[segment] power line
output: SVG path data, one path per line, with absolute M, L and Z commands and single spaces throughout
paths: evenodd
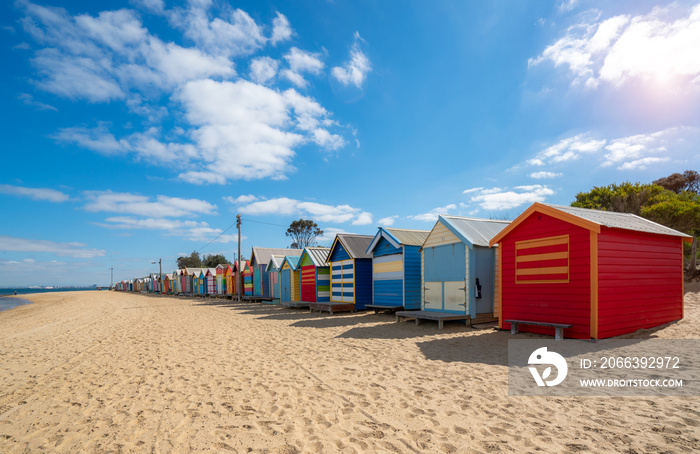
M 256 223 L 269 225 L 281 227 L 289 227 L 283 225 L 266 222 L 261 221 L 257 221 L 246 218 L 243 218 L 245 219 L 241 219 L 244 221 Z
M 214 242 L 219 238 L 225 233 L 237 224 L 235 222 L 232 224 L 227 228 L 223 231 L 216 237 L 210 241 L 202 247 L 197 250 L 197 252 L 199 252 Z

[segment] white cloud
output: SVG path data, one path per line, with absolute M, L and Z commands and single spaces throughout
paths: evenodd
M 250 78 L 255 82 L 261 84 L 265 84 L 276 76 L 278 69 L 278 62 L 270 57 L 260 57 L 252 60 L 250 64 Z
M 34 82 L 41 89 L 74 100 L 86 100 L 93 103 L 120 102 L 132 113 L 142 117 L 146 129 L 135 132 L 129 127 L 98 122 L 96 126 L 78 126 L 62 128 L 53 135 L 53 139 L 112 156 L 128 156 L 178 172 L 180 180 L 195 184 L 223 184 L 232 179 L 284 179 L 295 170 L 293 163 L 298 147 L 311 143 L 326 151 L 334 151 L 346 146 L 345 137 L 333 130 L 341 127 L 316 100 L 293 89 L 282 91 L 261 85 L 278 80 L 280 62 L 265 56 L 256 57 L 250 62 L 248 75 L 255 83 L 238 78 L 232 59 L 248 56 L 270 43 L 276 44 L 289 39 L 293 32 L 285 16 L 278 13 L 272 21 L 271 37 L 265 36 L 262 28 L 244 11 L 208 1 L 190 1 L 186 7 L 167 9 L 160 0 L 133 0 L 143 9 L 163 15 L 194 47 L 165 42 L 145 28 L 139 13 L 128 9 L 101 12 L 97 15 L 71 15 L 64 8 L 44 7 L 22 0 L 18 3 L 25 16 L 21 21 L 24 29 L 38 45 L 33 60 L 38 76 Z M 305 74 L 322 75 L 324 65 L 319 56 L 294 47 L 283 58 L 295 83 L 306 87 Z M 25 103 L 41 108 L 52 108 L 29 95 L 21 97 Z M 172 101 L 166 108 L 161 104 L 164 95 Z
M 74 242 L 68 243 L 63 243 L 46 240 L 37 240 L 0 235 L 0 250 L 5 251 L 51 253 L 61 256 L 80 258 L 92 258 L 105 256 L 105 251 L 98 249 L 88 249 L 86 244 Z
M 626 162 L 619 167 L 620 170 L 642 170 L 647 168 L 650 164 L 654 164 L 671 160 L 667 157 L 648 157 Z
M 318 222 L 329 222 L 340 223 L 352 221 L 353 225 L 365 225 L 372 222 L 372 214 L 347 205 L 329 205 L 313 202 L 306 202 L 284 197 L 265 200 L 261 200 L 255 201 L 247 205 L 239 207 L 239 212 L 250 215 L 265 215 L 274 214 L 291 216 L 292 215 L 299 215 L 309 217 Z
M 361 88 L 368 74 L 372 70 L 371 62 L 361 49 L 360 42 L 364 42 L 357 31 L 354 36 L 355 40 L 350 51 L 350 59 L 342 66 L 337 66 L 332 69 L 331 73 L 336 80 L 345 86 L 353 85 L 358 88 Z
M 353 232 L 348 232 L 342 229 L 335 228 L 323 227 L 323 235 L 317 237 L 316 240 L 319 245 L 324 245 L 330 247 L 335 239 L 337 234 L 342 234 L 351 233 Z
M 345 143 L 342 137 L 330 133 L 325 129 L 329 124 L 327 111 L 314 100 L 303 96 L 291 89 L 281 93 L 275 90 L 242 80 L 234 83 L 203 80 L 186 84 L 178 97 L 185 107 L 188 121 L 197 127 L 191 135 L 200 153 L 200 159 L 204 164 L 204 170 L 195 173 L 187 172 L 180 175 L 190 181 L 206 180 L 215 176 L 225 179 L 285 178 L 287 173 L 294 170 L 290 162 L 296 154 L 294 148 L 310 140 L 328 149 L 335 149 Z
M 41 102 L 35 100 L 32 95 L 26 93 L 22 93 L 18 95 L 18 99 L 19 99 L 26 105 L 35 107 L 40 110 L 52 110 L 58 112 L 57 108 L 51 105 Z
M 236 198 L 234 198 L 230 196 L 223 197 L 224 200 L 230 203 L 235 205 L 253 202 L 254 201 L 259 200 L 259 197 L 249 194 L 247 195 L 242 195 Z
M 85 15 L 70 16 L 65 9 L 40 6 L 29 2 L 21 2 L 21 6 L 27 15 L 21 20 L 25 30 L 40 44 L 46 47 L 37 50 L 32 62 L 41 76 L 36 85 L 43 90 L 71 99 L 83 99 L 93 102 L 104 102 L 127 99 L 134 90 L 149 94 L 154 91 L 169 90 L 188 80 L 211 76 L 235 76 L 232 62 L 224 55 L 211 55 L 194 48 L 185 48 L 172 43 L 166 43 L 151 34 L 143 26 L 137 14 L 132 10 L 105 11 L 96 16 Z
M 398 219 L 399 215 L 396 215 L 387 217 L 378 220 L 378 224 L 382 226 L 389 227 L 395 224 L 396 219 Z
M 271 43 L 274 45 L 282 41 L 285 41 L 290 39 L 293 33 L 291 26 L 287 18 L 282 14 L 278 12 L 277 15 L 273 21 L 273 28 L 272 35 L 270 38 Z
M 76 127 L 62 129 L 51 137 L 59 141 L 76 144 L 84 148 L 108 155 L 118 154 L 127 152 L 131 150 L 130 144 L 125 140 L 119 140 L 110 132 L 105 124 L 101 124 L 94 128 Z
M 536 157 L 527 161 L 531 165 L 543 166 L 547 163 L 559 163 L 578 159 L 583 155 L 589 153 L 594 153 L 602 149 L 606 145 L 606 140 L 596 140 L 589 137 L 591 133 L 586 133 L 563 139 L 557 143 L 548 147 L 544 150 L 538 153 Z
M 0 193 L 8 194 L 17 196 L 26 197 L 36 200 L 43 200 L 53 202 L 64 202 L 69 200 L 69 196 L 61 191 L 47 188 L 29 188 L 4 184 L 0 184 Z
M 191 2 L 188 9 L 176 8 L 168 12 L 168 17 L 172 25 L 184 31 L 184 35 L 196 43 L 198 47 L 207 51 L 207 53 L 225 56 L 227 58 L 248 55 L 261 48 L 267 40 L 263 35 L 262 30 L 258 25 L 245 11 L 238 9 L 224 8 L 220 17 L 211 18 L 210 10 L 211 2 Z
M 352 223 L 352 225 L 367 225 L 372 224 L 373 220 L 373 217 L 371 213 L 367 212 L 361 212 L 357 217 Z
M 549 46 L 536 58 L 530 60 L 529 65 L 536 65 L 549 60 L 555 65 L 567 67 L 573 77 L 572 83 L 594 88 L 605 82 L 614 86 L 620 85 L 635 77 L 659 83 L 687 84 L 700 75 L 700 55 L 697 51 L 697 44 L 700 40 L 700 4 L 688 9 L 675 4 L 666 8 L 655 8 L 647 14 L 634 16 L 622 15 L 569 27 L 565 36 Z
M 187 199 L 157 195 L 155 202 L 146 196 L 128 193 L 117 193 L 110 191 L 88 191 L 83 194 L 88 201 L 83 208 L 87 211 L 94 212 L 111 212 L 163 218 L 173 217 L 192 216 L 203 214 L 216 214 L 216 206 L 200 199 Z
M 538 172 L 534 172 L 529 175 L 531 178 L 538 179 L 549 179 L 559 177 L 563 175 L 562 173 L 551 172 L 545 171 L 540 171 Z
M 478 187 L 469 189 L 463 191 L 463 194 L 466 194 L 479 191 L 483 189 L 483 187 Z
M 495 188 L 491 190 L 483 190 L 478 194 L 471 197 L 471 201 L 479 204 L 482 209 L 489 210 L 506 210 L 516 208 L 523 205 L 538 202 L 545 202 L 546 196 L 553 195 L 554 191 L 546 186 L 540 185 L 530 185 L 528 186 L 520 186 L 514 187 L 512 191 L 507 188 Z
M 95 223 L 99 226 L 112 229 L 131 230 L 159 230 L 164 231 L 167 235 L 178 236 L 191 241 L 207 242 L 212 241 L 219 243 L 228 243 L 237 241 L 237 234 L 222 234 L 222 229 L 211 228 L 208 223 L 204 222 L 175 220 L 163 218 L 142 218 L 142 219 L 126 216 L 107 217 L 104 223 Z
M 426 213 L 419 214 L 417 215 L 407 216 L 408 218 L 426 222 L 437 222 L 439 214 L 449 214 L 450 211 L 457 209 L 457 204 L 449 204 L 443 207 L 437 207 L 433 209 Z
M 309 83 L 303 78 L 303 73 L 309 73 L 315 75 L 320 75 L 324 67 L 324 63 L 320 59 L 320 54 L 316 53 L 308 52 L 292 47 L 289 52 L 284 57 L 289 66 L 289 70 L 284 70 L 281 74 L 296 86 L 302 88 L 306 87 Z

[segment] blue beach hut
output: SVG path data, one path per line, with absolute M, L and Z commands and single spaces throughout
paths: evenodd
M 391 228 L 380 227 L 367 250 L 372 257 L 373 301 L 368 307 L 375 310 L 388 309 L 398 309 L 417 310 L 421 308 L 421 256 L 420 249 L 430 233 L 429 231 Z
M 372 298 L 372 257 L 366 252 L 374 237 L 367 235 L 343 234 L 337 234 L 326 261 L 329 265 L 331 270 L 331 292 L 330 303 L 316 303 L 318 311 L 328 309 L 332 312 L 359 310 L 363 310 L 367 304 L 371 304 Z
M 497 274 L 497 248 L 489 248 L 489 241 L 510 224 L 510 221 L 483 219 L 455 216 L 441 215 L 421 248 L 423 292 L 421 311 L 397 312 L 397 317 L 404 316 L 414 318 L 418 324 L 422 319 L 437 320 L 441 329 L 444 320 L 461 320 L 468 324 L 481 323 L 495 321 L 494 308 Z

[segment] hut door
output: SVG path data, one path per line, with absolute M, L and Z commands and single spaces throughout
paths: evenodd
M 443 305 L 442 282 L 425 282 L 425 291 L 424 310 L 443 310 Z
M 444 310 L 449 311 L 454 311 L 463 313 L 467 313 L 467 309 L 465 287 L 464 281 L 444 281 Z

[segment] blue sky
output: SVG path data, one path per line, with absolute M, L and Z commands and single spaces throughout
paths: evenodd
M 128 2 L 19 1 L 3 3 L 0 26 L 3 173 L 0 179 L 0 286 L 108 284 L 112 266 L 115 280 L 141 276 L 159 269 L 150 262 L 163 258 L 164 271 L 174 270 L 176 257 L 192 252 L 222 253 L 233 261 L 236 241 L 235 213 L 243 214 L 242 251 L 248 257 L 252 246 L 287 247 L 291 240 L 283 234 L 292 219 L 313 218 L 326 233 L 319 243 L 328 245 L 336 232 L 375 234 L 378 225 L 431 230 L 439 213 L 480 217 L 513 218 L 535 201 L 569 205 L 577 193 L 598 185 L 631 181 L 648 182 L 671 173 L 698 168 L 700 127 L 700 5 L 692 2 L 604 1 L 403 2 L 345 1 L 246 2 L 135 0 Z

